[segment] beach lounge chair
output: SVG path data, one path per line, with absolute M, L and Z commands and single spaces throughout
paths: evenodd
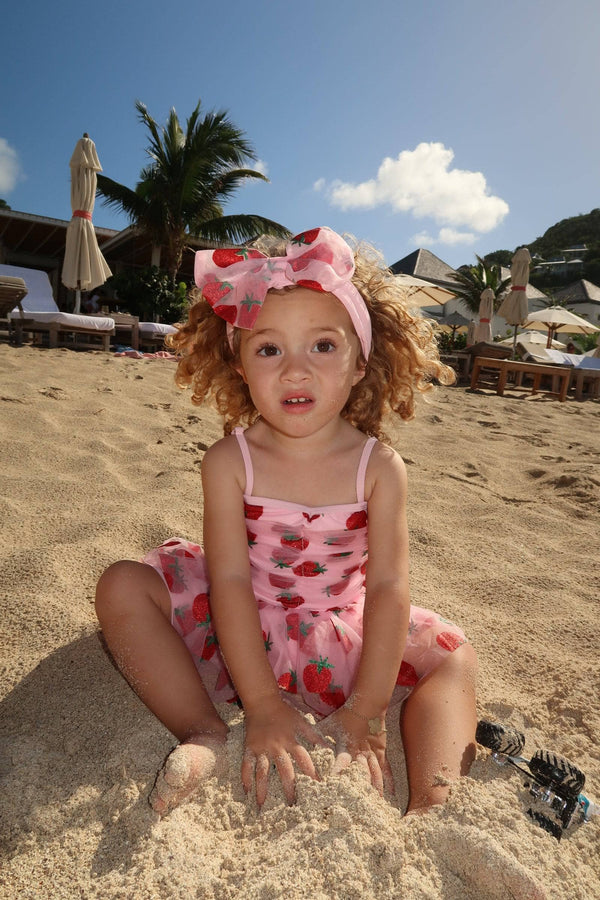
M 164 342 L 167 335 L 175 333 L 177 329 L 174 326 L 163 323 L 139 322 L 139 343 L 141 348 L 154 350 L 159 349 L 164 349 Z
M 108 317 L 78 315 L 61 312 L 56 305 L 47 273 L 43 271 L 0 264 L 0 279 L 12 278 L 22 279 L 26 287 L 26 293 L 19 303 L 15 303 L 12 310 L 8 314 L 10 329 L 18 346 L 23 341 L 23 333 L 37 333 L 48 335 L 50 348 L 58 347 L 60 341 L 69 340 L 72 346 L 78 336 L 84 335 L 88 338 L 97 338 L 105 351 L 110 350 L 110 338 L 115 332 L 115 321 Z
M 13 309 L 18 309 L 22 314 L 22 307 L 21 303 L 23 299 L 27 294 L 27 286 L 22 278 L 6 275 L 0 275 L 0 318 L 6 319 L 8 315 Z

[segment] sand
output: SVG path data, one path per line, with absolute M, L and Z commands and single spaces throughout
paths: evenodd
M 138 558 L 146 549 L 175 533 L 199 540 L 202 520 L 199 469 L 204 449 L 221 435 L 220 422 L 209 409 L 194 407 L 174 386 L 172 361 L 123 359 L 101 353 L 12 347 L 0 345 L 1 450 L 3 466 L 0 612 L 2 861 L 0 891 L 2 898 L 197 898 L 223 900 L 234 897 L 333 900 L 355 898 L 474 898 L 600 898 L 600 819 L 569 830 L 560 843 L 527 818 L 527 799 L 519 777 L 497 766 L 481 748 L 470 775 L 455 786 L 448 803 L 423 817 L 401 818 L 406 791 L 397 727 L 391 722 L 390 747 L 398 788 L 396 798 L 380 799 L 355 767 L 338 779 L 327 775 L 332 755 L 325 749 L 316 754 L 323 782 L 299 777 L 297 805 L 288 808 L 276 787 L 260 815 L 239 787 L 242 717 L 231 706 L 230 776 L 211 779 L 193 800 L 161 821 L 146 802 L 157 770 L 174 741 L 125 684 L 102 647 L 93 609 L 94 584 L 105 566 L 120 557 Z M 586 794 L 600 802 L 599 506 L 600 401 L 568 402 L 510 392 L 504 397 L 454 387 L 439 389 L 414 422 L 396 429 L 393 440 L 409 465 L 413 600 L 462 623 L 480 655 L 479 714 L 526 730 L 529 752 L 543 746 L 569 758 L 587 773 Z

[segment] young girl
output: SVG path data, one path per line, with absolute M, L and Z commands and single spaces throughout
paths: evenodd
M 169 540 L 138 563 L 125 560 L 110 567 L 99 581 L 96 606 L 103 633 L 117 664 L 146 705 L 181 742 L 165 762 L 150 798 L 153 808 L 163 815 L 191 794 L 222 760 L 228 730 L 213 704 L 237 700 L 244 708 L 245 742 L 241 776 L 246 792 L 254 790 L 259 807 L 266 798 L 270 771 L 277 771 L 289 803 L 294 799 L 295 770 L 317 779 L 318 775 L 306 745 L 325 745 L 325 736 L 335 740 L 335 774 L 353 761 L 363 764 L 377 790 L 393 786 L 386 754 L 386 713 L 405 699 L 401 722 L 410 793 L 408 811 L 423 810 L 446 799 L 452 780 L 467 772 L 475 752 L 475 654 L 461 630 L 438 615 L 409 604 L 405 466 L 395 451 L 379 441 L 383 416 L 391 411 L 406 420 L 414 415 L 415 391 L 428 391 L 431 377 L 449 384 L 453 375 L 440 363 L 428 323 L 410 314 L 390 272 L 362 249 L 355 254 L 340 236 L 324 226 L 298 235 L 274 257 L 249 248 L 197 252 L 195 302 L 173 342 L 181 357 L 176 378 L 180 386 L 192 384 L 195 404 L 211 396 L 225 419 L 226 436 L 206 452 L 201 470 L 204 496 L 204 549 L 179 537 Z

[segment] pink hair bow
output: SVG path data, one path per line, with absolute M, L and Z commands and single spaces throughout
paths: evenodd
M 213 310 L 231 326 L 252 330 L 268 291 L 294 285 L 332 294 L 337 297 L 347 310 L 360 342 L 364 358 L 368 359 L 371 347 L 371 322 L 364 300 L 351 280 L 355 268 L 352 252 L 342 237 L 327 227 L 319 227 L 296 235 L 286 246 L 286 255 L 282 257 L 268 257 L 259 251 L 251 248 L 220 249 L 196 252 L 194 275 L 196 284 Z

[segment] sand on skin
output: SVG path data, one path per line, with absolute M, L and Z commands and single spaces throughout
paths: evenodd
M 231 779 L 212 779 L 194 800 L 160 822 L 146 803 L 157 769 L 174 742 L 125 685 L 102 648 L 93 611 L 94 584 L 104 567 L 118 557 L 138 558 L 149 547 L 174 534 L 200 539 L 202 518 L 199 470 L 203 452 L 222 432 L 217 416 L 175 389 L 169 360 L 137 361 L 103 354 L 0 346 L 1 457 L 3 464 L 0 619 L 1 841 L 0 895 L 7 898 L 237 898 L 450 898 L 600 898 L 599 820 L 570 832 L 560 844 L 529 821 L 519 779 L 493 765 L 481 749 L 470 776 L 459 783 L 446 806 L 425 817 L 401 820 L 405 786 L 396 724 L 390 722 L 391 755 L 398 785 L 397 798 L 382 801 L 354 768 L 338 780 L 326 777 L 332 754 L 322 750 L 315 755 L 325 778 L 319 785 L 300 777 L 297 804 L 289 809 L 276 785 L 261 815 L 243 795 L 238 776 L 242 736 L 241 716 L 233 707 L 223 711 L 231 719 Z M 527 731 L 529 751 L 543 746 L 569 757 L 587 773 L 586 793 L 600 801 L 599 525 L 600 401 L 560 403 L 510 392 L 504 397 L 452 388 L 438 390 L 413 423 L 394 430 L 393 442 L 409 463 L 413 600 L 462 623 L 480 656 L 479 712 Z

